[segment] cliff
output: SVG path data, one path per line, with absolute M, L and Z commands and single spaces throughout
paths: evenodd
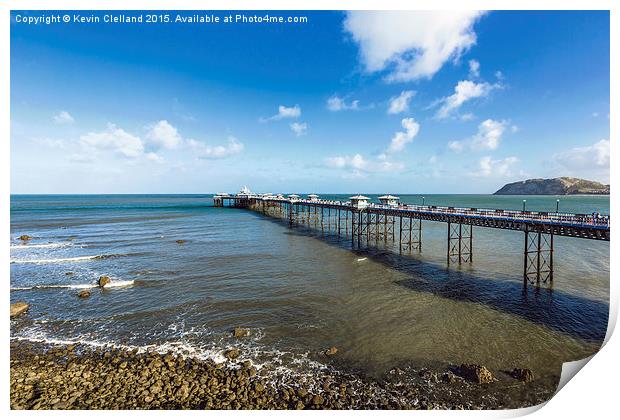
M 567 177 L 561 177 L 549 179 L 530 179 L 507 184 L 493 194 L 498 195 L 560 195 L 583 194 L 609 194 L 610 186 L 593 181 L 583 179 Z

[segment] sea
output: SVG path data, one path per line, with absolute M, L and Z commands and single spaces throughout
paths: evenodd
M 250 210 L 214 207 L 212 195 L 12 195 L 10 210 L 10 300 L 30 303 L 28 314 L 11 320 L 11 339 L 51 343 L 81 343 L 97 347 L 111 346 L 167 352 L 224 363 L 223 351 L 232 347 L 241 349 L 242 357 L 283 372 L 301 373 L 319 369 L 347 369 L 377 378 L 395 366 L 438 366 L 474 362 L 496 370 L 529 367 L 538 376 L 558 376 L 563 362 L 585 358 L 598 350 L 606 334 L 609 308 L 610 260 L 609 242 L 555 236 L 554 284 L 539 288 L 523 285 L 523 232 L 475 227 L 473 233 L 473 263 L 446 265 L 447 224 L 425 221 L 422 225 L 422 249 L 400 254 L 397 248 L 352 247 L 351 240 L 309 229 L 295 227 Z M 609 196 L 425 195 L 400 195 L 403 203 L 484 208 L 522 209 L 544 211 L 609 214 Z M 250 328 L 250 337 L 236 340 L 230 332 L 236 327 Z M 99 276 L 109 276 L 112 282 L 104 288 L 96 287 Z M 320 198 L 346 200 L 349 195 L 325 194 Z M 337 355 L 328 359 L 321 352 L 337 346 Z M 90 289 L 90 298 L 76 297 L 81 289 Z M 30 241 L 19 241 L 19 235 L 31 235 Z M 366 194 L 376 202 L 377 195 Z

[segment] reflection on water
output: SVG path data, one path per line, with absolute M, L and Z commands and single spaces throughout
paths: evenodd
M 446 224 L 423 222 L 423 249 L 404 256 L 386 249 L 351 250 L 349 241 L 289 227 L 250 211 L 210 207 L 211 200 L 206 196 L 20 196 L 12 197 L 11 230 L 11 301 L 25 300 L 33 304 L 28 316 L 12 322 L 12 335 L 45 339 L 169 346 L 207 357 L 217 357 L 222 349 L 234 343 L 228 331 L 235 326 L 249 326 L 253 337 L 241 347 L 262 362 L 278 359 L 285 365 L 316 358 L 317 352 L 334 345 L 339 348 L 338 359 L 374 375 L 401 363 L 477 362 L 499 370 L 525 365 L 540 372 L 557 374 L 561 362 L 584 357 L 596 351 L 605 335 L 608 313 L 609 277 L 609 243 L 571 238 L 556 238 L 554 289 L 524 289 L 520 275 L 522 268 L 522 233 L 480 228 L 474 230 L 474 264 L 448 267 L 445 263 Z M 510 207 L 509 198 L 488 196 L 435 196 L 436 204 L 459 204 L 474 207 Z M 595 206 L 602 213 L 608 213 L 608 197 L 568 197 L 563 203 L 583 212 Z M 124 286 L 94 290 L 89 300 L 77 299 L 75 287 L 40 287 L 93 285 L 101 274 Z M 27 245 L 13 238 L 24 233 L 35 237 Z M 111 255 L 115 258 L 81 258 Z

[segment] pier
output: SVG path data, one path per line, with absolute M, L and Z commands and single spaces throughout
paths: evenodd
M 608 215 L 492 209 L 401 204 L 398 196 L 386 195 L 379 197 L 379 203 L 370 202 L 370 198 L 360 195 L 350 197 L 348 201 L 323 200 L 313 193 L 304 198 L 296 194 L 255 194 L 245 188 L 235 194 L 220 193 L 213 196 L 214 206 L 239 208 L 251 210 L 286 221 L 291 228 L 302 226 L 328 234 L 350 239 L 352 247 L 376 246 L 380 244 L 397 244 L 400 254 L 422 249 L 423 221 L 442 222 L 447 224 L 446 238 L 447 242 L 446 251 L 447 265 L 474 263 L 474 227 L 520 231 L 524 232 L 523 253 L 523 282 L 525 287 L 529 282 L 537 287 L 553 284 L 554 236 L 561 236 L 606 241 L 610 241 L 610 219 Z

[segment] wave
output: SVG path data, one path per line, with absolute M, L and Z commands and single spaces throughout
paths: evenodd
M 45 259 L 14 259 L 9 262 L 12 264 L 49 264 L 69 262 L 73 262 L 114 258 L 119 257 L 124 255 L 121 254 L 111 254 L 107 255 L 93 255 L 89 256 L 69 257 L 65 258 Z
M 18 287 L 11 287 L 10 291 L 36 290 L 43 289 L 54 289 L 58 288 L 65 289 L 83 289 L 98 288 L 100 285 L 92 283 L 93 284 L 69 284 L 47 285 L 41 285 Z M 126 287 L 133 286 L 136 282 L 133 280 L 113 280 L 104 286 L 105 289 L 109 288 Z
M 43 248 L 57 248 L 75 246 L 75 245 L 69 242 L 60 242 L 62 243 L 58 243 L 36 244 L 26 244 L 12 245 L 11 244 L 10 249 L 20 249 Z

